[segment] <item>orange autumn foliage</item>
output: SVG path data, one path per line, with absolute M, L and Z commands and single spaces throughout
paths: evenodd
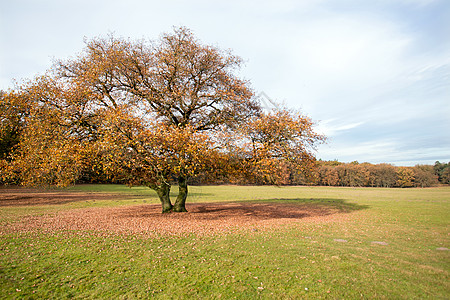
M 240 79 L 235 73 L 243 61 L 239 57 L 213 46 L 201 44 L 187 28 L 181 27 L 153 42 L 129 40 L 112 36 L 87 41 L 84 51 L 73 59 L 57 62 L 47 74 L 18 87 L 14 97 L 7 97 L 6 106 L 11 107 L 17 97 L 30 106 L 21 124 L 20 138 L 16 148 L 7 153 L 8 167 L 1 160 L 2 178 L 14 174 L 21 184 L 45 184 L 68 185 L 80 180 L 101 180 L 144 185 L 156 190 L 161 201 L 163 212 L 186 211 L 185 204 L 188 193 L 188 179 L 206 176 L 227 176 L 231 178 L 245 178 L 247 182 L 267 184 L 286 184 L 294 174 L 311 174 L 315 164 L 314 145 L 324 141 L 324 137 L 314 132 L 312 120 L 298 113 L 285 109 L 269 112 L 263 112 L 247 81 Z M 173 204 L 169 196 L 172 184 L 178 184 L 179 195 Z

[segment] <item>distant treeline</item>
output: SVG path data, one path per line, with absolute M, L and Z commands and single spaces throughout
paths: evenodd
M 319 162 L 319 166 L 317 170 L 316 184 L 323 186 L 338 186 L 361 187 L 428 187 L 440 184 L 450 184 L 450 163 L 441 163 L 438 161 L 434 165 L 417 165 L 413 167 L 398 167 L 388 164 L 376 164 L 352 162 L 353 163 L 342 163 L 335 161 L 330 161 L 326 162 Z
M 427 187 L 436 186 L 440 184 L 450 184 L 450 163 L 444 163 L 436 162 L 435 165 L 417 165 L 413 167 L 399 167 L 388 164 L 376 164 L 352 162 L 353 163 L 344 163 L 336 161 L 316 161 L 316 167 L 304 173 L 291 172 L 291 168 L 281 165 L 276 170 L 272 176 L 276 176 L 279 185 L 298 185 L 333 186 L 356 187 L 385 187 L 389 188 L 396 187 L 402 188 L 413 187 Z M 270 184 L 270 180 L 262 176 L 250 176 L 246 176 L 202 177 L 192 178 L 192 184 L 226 184 L 261 185 Z

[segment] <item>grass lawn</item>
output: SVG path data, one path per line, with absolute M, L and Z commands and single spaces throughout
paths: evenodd
M 149 236 L 128 234 L 100 234 L 94 231 L 80 231 L 63 230 L 55 232 L 33 231 L 25 232 L 3 232 L 0 236 L 0 299 L 65 299 L 131 299 L 155 297 L 165 299 L 193 298 L 210 299 L 300 299 L 450 299 L 450 251 L 444 249 L 450 248 L 450 187 L 419 189 L 336 188 L 322 187 L 192 186 L 189 199 L 189 203 L 226 202 L 292 204 L 329 207 L 341 212 L 331 216 L 299 219 L 290 223 L 261 230 L 250 227 L 227 233 L 207 235 L 190 234 Z M 158 203 L 157 195 L 147 188 L 112 185 L 81 185 L 69 188 L 70 193 L 113 194 L 117 197 L 93 201 L 87 200 L 55 204 L 27 206 L 0 206 L 0 229 L 25 217 L 99 207 L 120 207 Z

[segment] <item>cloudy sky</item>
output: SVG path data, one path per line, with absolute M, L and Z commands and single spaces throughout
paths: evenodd
M 230 48 L 246 62 L 240 72 L 241 76 L 249 80 L 257 93 L 264 92 L 269 98 L 300 110 L 318 122 L 318 129 L 329 137 L 328 143 L 318 148 L 317 157 L 326 160 L 353 161 L 377 163 L 385 162 L 398 165 L 432 164 L 437 160 L 450 162 L 450 0 L 226 0 L 166 0 L 162 1 L 128 0 L 16 0 L 0 2 L 0 89 L 14 88 L 14 82 L 42 74 L 51 66 L 53 59 L 62 59 L 74 56 L 84 48 L 83 40 L 112 33 L 124 37 L 157 39 L 161 33 L 171 31 L 173 26 L 188 26 L 202 42 L 226 49 Z

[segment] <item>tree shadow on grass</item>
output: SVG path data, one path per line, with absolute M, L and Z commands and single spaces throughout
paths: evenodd
M 347 213 L 369 208 L 369 206 L 350 203 L 342 199 L 330 199 L 326 198 L 304 199 L 299 198 L 295 199 L 272 199 L 252 201 L 217 202 L 201 203 L 187 203 L 188 214 L 182 213 L 161 214 L 161 210 L 160 205 L 151 205 L 132 207 L 127 208 L 118 212 L 118 217 L 129 218 L 159 218 L 177 220 L 188 220 L 209 221 L 220 220 L 224 221 L 229 220 L 259 220 L 282 219 L 301 219 L 306 217 L 325 216 L 334 214 Z
M 367 205 L 362 205 L 354 203 L 346 202 L 348 201 L 343 199 L 327 198 L 275 198 L 273 199 L 268 199 L 252 201 L 252 202 L 257 203 L 281 203 L 298 205 L 302 206 L 303 205 L 307 205 L 326 208 L 338 210 L 341 213 L 347 213 L 355 211 L 366 209 L 370 207 Z
M 219 219 L 225 217 L 246 217 L 256 219 L 278 219 L 282 218 L 297 219 L 314 216 L 325 216 L 340 213 L 348 213 L 369 208 L 369 206 L 346 202 L 346 200 L 340 199 L 329 199 L 325 198 L 315 199 L 272 199 L 253 201 L 242 201 L 214 203 L 196 203 L 188 205 L 188 211 L 197 217 L 203 219 Z

